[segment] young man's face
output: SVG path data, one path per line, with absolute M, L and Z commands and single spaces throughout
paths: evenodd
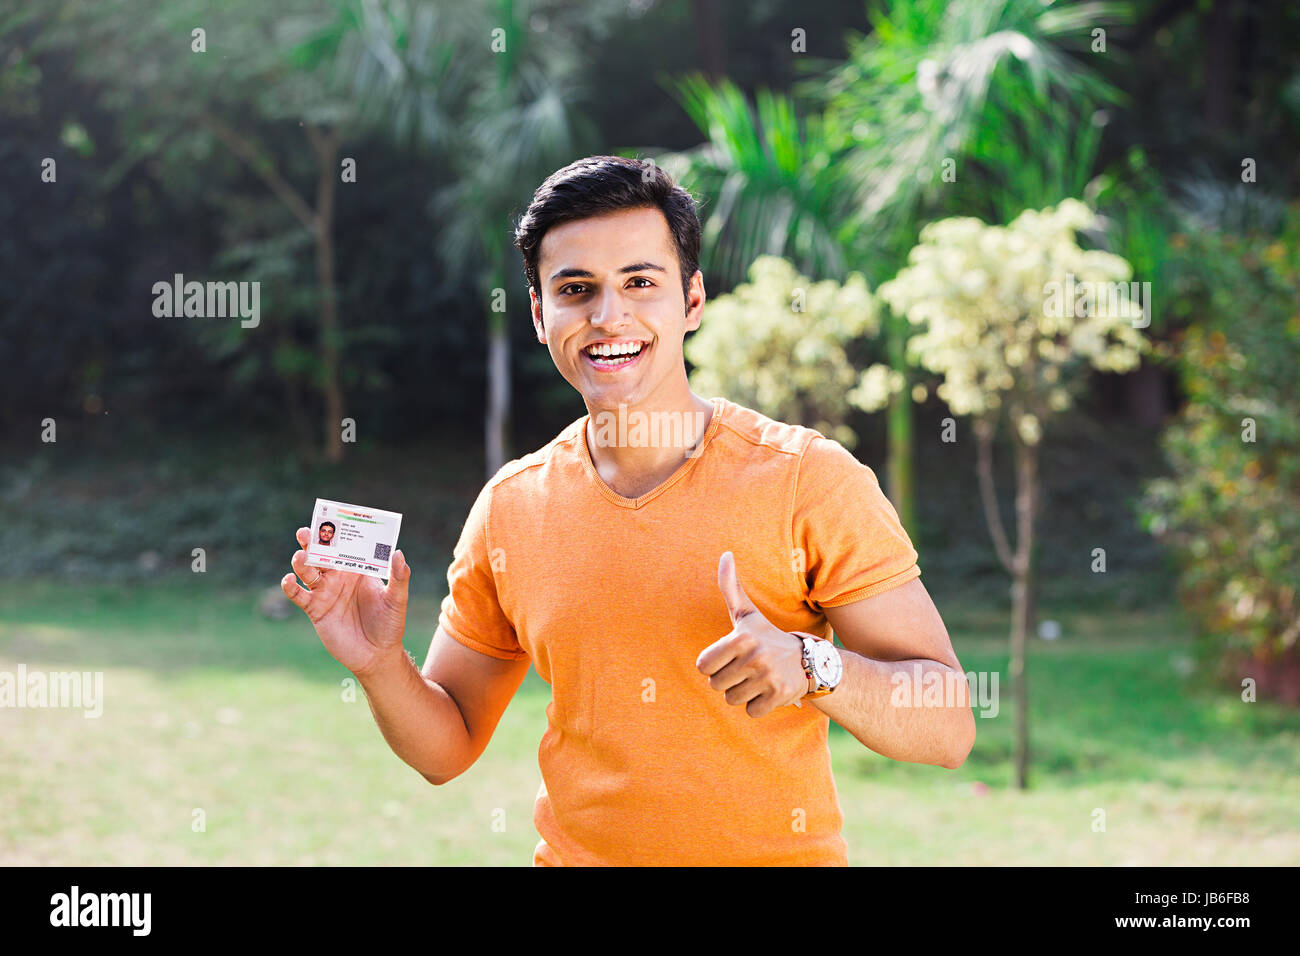
M 704 301 L 703 279 L 698 269 L 691 280 L 689 304 L 683 293 L 679 263 L 667 222 L 661 211 L 652 207 L 621 210 L 552 227 L 542 238 L 538 261 L 538 280 L 542 290 L 541 303 L 530 289 L 535 328 L 564 378 L 580 392 L 589 408 L 615 410 L 620 403 L 632 407 L 650 400 L 665 403 L 680 402 L 688 390 L 682 347 L 685 333 L 698 328 Z M 590 347 L 617 344 L 619 351 L 641 349 L 633 355 L 592 356 Z

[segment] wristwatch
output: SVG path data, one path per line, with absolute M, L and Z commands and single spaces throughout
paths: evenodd
M 832 641 L 804 632 L 790 632 L 802 642 L 803 664 L 808 681 L 808 690 L 804 697 L 820 697 L 831 693 L 839 683 L 843 674 L 842 658 Z

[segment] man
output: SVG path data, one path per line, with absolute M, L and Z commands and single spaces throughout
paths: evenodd
M 328 547 L 332 546 L 332 541 L 335 531 L 335 526 L 332 522 L 326 521 L 320 524 L 318 531 L 318 544 Z
M 379 727 L 396 753 L 437 786 L 458 777 L 480 756 L 531 662 L 553 691 L 539 757 L 543 780 L 533 814 L 540 834 L 534 865 L 846 865 L 847 857 L 826 739 L 830 718 L 882 756 L 955 768 L 963 762 L 974 741 L 974 720 L 966 700 L 928 707 L 897 707 L 899 679 L 967 687 L 943 623 L 918 577 L 917 555 L 872 473 L 841 446 L 809 429 L 780 423 L 721 398 L 703 399 L 689 389 L 682 348 L 685 334 L 699 326 L 706 295 L 697 265 L 700 229 L 692 198 L 652 163 L 598 155 L 561 169 L 540 186 L 515 232 L 528 277 L 534 327 L 562 376 L 580 393 L 589 412 L 540 450 L 507 464 L 486 484 L 468 515 L 448 573 L 449 589 L 422 673 L 401 649 L 410 568 L 397 551 L 389 584 L 334 570 L 281 581 L 284 590 L 308 615 L 325 645 L 363 684 Z M 291 563 L 300 577 L 307 571 L 301 550 Z M 832 627 L 845 649 L 826 640 Z

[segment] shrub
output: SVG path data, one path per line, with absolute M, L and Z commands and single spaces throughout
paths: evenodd
M 789 261 L 773 256 L 760 256 L 750 266 L 749 281 L 709 303 L 700 329 L 686 342 L 685 355 L 695 367 L 691 387 L 705 395 L 722 395 L 774 418 L 811 427 L 851 448 L 858 440 L 844 420 L 853 409 L 845 396 L 858 382 L 858 373 L 845 350 L 853 340 L 879 332 L 877 305 L 862 275 L 852 273 L 843 284 L 830 280 L 815 282 L 800 275 Z
M 1235 236 L 1208 231 L 1179 239 L 1186 276 L 1183 291 L 1196 317 L 1169 353 L 1176 357 L 1188 402 L 1161 440 L 1174 476 L 1149 483 L 1143 509 L 1146 527 L 1171 547 L 1178 562 L 1180 591 L 1200 630 L 1230 660 L 1247 651 L 1265 666 L 1295 667 L 1300 623 L 1298 543 L 1300 539 L 1300 428 L 1295 399 L 1300 362 L 1300 203 L 1290 208 L 1281 236 Z

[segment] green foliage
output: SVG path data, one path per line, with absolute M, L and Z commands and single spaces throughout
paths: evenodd
M 965 181 L 967 159 L 984 164 L 977 176 L 989 189 L 965 193 L 966 211 L 988 216 L 993 210 L 970 208 L 973 195 L 1004 210 L 1041 206 L 1076 194 L 1081 167 L 1096 149 L 1087 126 L 1076 119 L 1090 116 L 1089 103 L 1114 102 L 1122 95 L 1068 51 L 1087 48 L 1091 28 L 1129 18 L 1126 3 L 1059 3 L 1052 0 L 907 0 L 873 11 L 871 34 L 851 37 L 846 62 L 835 65 L 820 87 L 830 112 L 853 137 L 846 172 L 861 186 L 861 217 L 889 244 L 912 241 L 908 226 L 956 198 L 941 177 L 945 161 L 955 162 L 959 181 Z M 1024 147 L 1014 159 L 1005 154 L 1009 143 Z
M 1176 353 L 1189 403 L 1164 435 L 1163 443 L 1175 476 L 1150 483 L 1144 507 L 1147 527 L 1171 546 L 1180 563 L 1180 591 L 1206 636 L 1229 647 L 1272 655 L 1294 647 L 1300 632 L 1300 551 L 1300 419 L 1296 412 L 1296 377 L 1300 361 L 1300 205 L 1292 205 L 1281 237 L 1204 232 L 1179 240 L 1187 276 L 1187 295 L 1197 303 L 1198 320 L 1188 329 Z
M 545 4 L 505 3 L 466 8 L 467 25 L 455 59 L 467 78 L 463 101 L 455 111 L 455 148 L 447 151 L 447 163 L 453 173 L 448 184 L 429 195 L 429 212 L 438 225 L 434 248 L 448 274 L 473 276 L 480 303 L 488 302 L 495 288 L 507 288 L 512 315 L 527 326 L 527 287 L 520 271 L 506 269 L 511 219 L 527 206 L 531 190 L 555 170 L 596 149 L 600 138 L 586 117 L 593 99 L 590 85 L 580 79 L 580 64 L 573 51 L 590 44 L 603 29 L 609 5 L 592 9 L 586 19 L 573 10 L 549 9 Z M 471 38 L 490 36 L 501 29 L 505 51 L 496 54 L 488 42 L 470 42 Z M 528 28 L 531 11 L 547 20 L 546 32 Z M 491 322 L 495 314 L 481 304 L 478 310 Z
M 1000 223 L 1010 222 L 1023 208 L 1044 208 L 1071 197 L 1084 195 L 1092 179 L 1107 118 L 1106 110 L 1093 110 L 1087 97 L 1079 97 L 1077 102 L 1035 94 L 1026 81 L 1015 84 L 1013 69 L 1005 82 L 995 85 L 972 136 L 968 165 L 961 173 L 981 184 L 987 210 Z
M 751 108 L 743 92 L 726 79 L 714 86 L 696 74 L 678 81 L 676 91 L 685 109 L 708 141 L 689 151 L 658 156 L 657 161 L 701 202 L 703 217 L 701 268 L 709 280 L 726 289 L 743 280 L 746 269 L 760 255 L 787 256 L 801 270 L 838 279 L 844 276 L 855 231 L 847 227 L 855 190 L 842 174 L 843 137 L 819 116 L 799 117 L 792 98 L 760 89 Z
M 1167 265 L 1171 257 L 1170 240 L 1180 224 L 1158 175 L 1151 166 L 1144 150 L 1134 146 L 1128 152 L 1124 166 L 1119 171 L 1102 174 L 1091 183 L 1088 193 L 1090 199 L 1102 215 L 1110 248 L 1133 266 L 1135 280 L 1148 281 L 1163 294 L 1172 287 L 1172 274 Z M 1153 334 L 1167 327 L 1177 310 L 1167 310 L 1162 301 L 1143 302 Z
M 789 262 L 778 257 L 762 256 L 750 268 L 750 281 L 710 303 L 700 329 L 686 342 L 685 354 L 695 367 L 691 387 L 705 395 L 723 395 L 779 420 L 808 425 L 852 448 L 858 438 L 844 421 L 851 410 L 846 395 L 858 376 L 845 348 L 855 339 L 879 332 L 876 302 L 861 274 L 852 274 L 842 285 L 832 280 L 815 282 L 799 274 Z
M 8 512 L 4 541 L 14 545 L 0 552 L 0 580 L 46 577 L 69 582 L 156 582 L 162 579 L 260 588 L 274 586 L 289 569 L 294 530 L 308 521 L 314 495 L 345 501 L 367 501 L 402 512 L 409 521 L 399 544 L 418 574 L 412 581 L 413 593 L 445 589 L 445 569 L 467 512 L 481 483 L 477 461 L 464 453 L 470 442 L 439 437 L 421 447 L 384 445 L 361 437 L 345 465 L 303 464 L 262 433 L 216 427 L 161 443 L 146 434 L 124 436 L 103 448 L 90 447 L 91 427 L 59 422 L 58 442 L 42 446 L 38 455 L 0 453 L 0 503 Z M 192 572 L 193 548 L 204 548 L 206 568 L 201 576 Z

